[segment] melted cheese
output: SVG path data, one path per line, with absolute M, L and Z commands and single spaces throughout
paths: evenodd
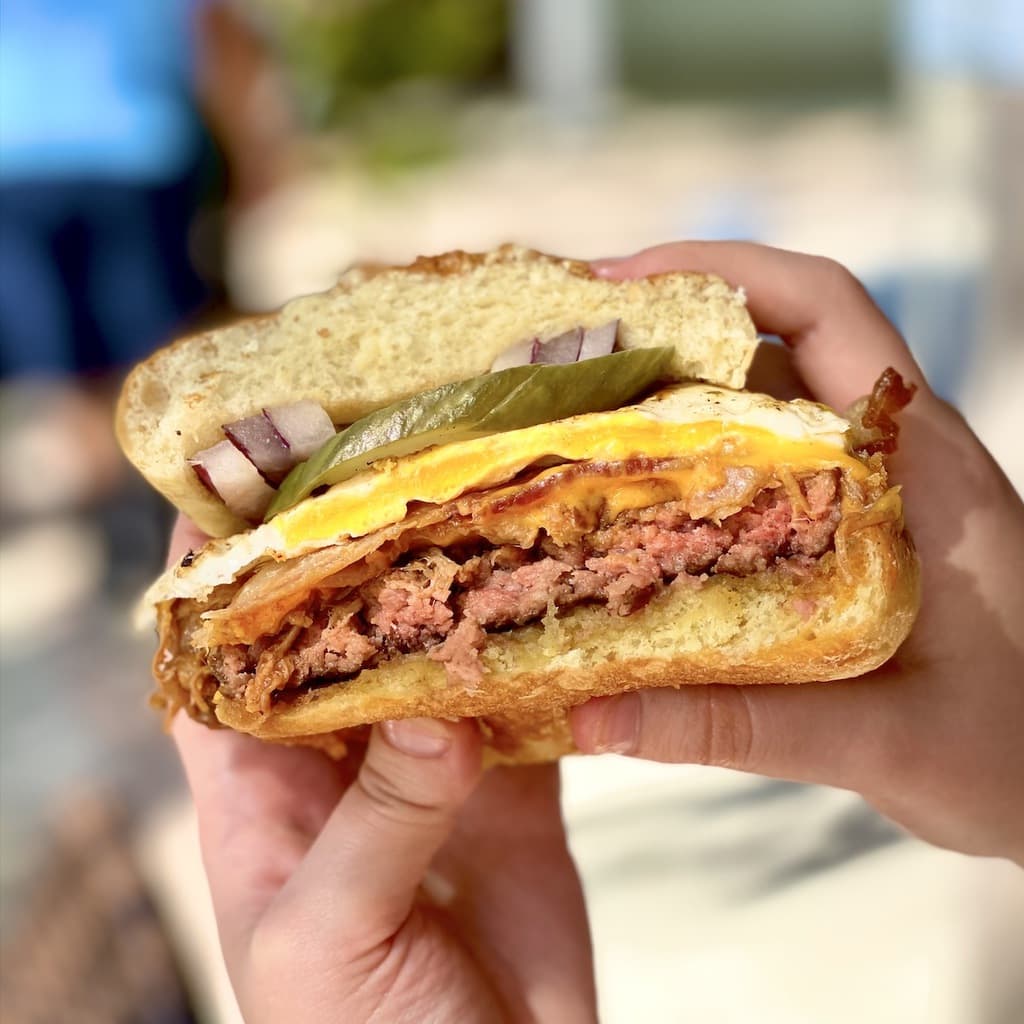
M 594 475 L 578 479 L 573 503 L 603 500 L 612 512 L 706 492 L 721 485 L 727 467 L 751 468 L 760 479 L 836 467 L 861 480 L 870 472 L 846 447 L 848 424 L 823 406 L 801 401 L 782 403 L 766 396 L 698 385 L 671 388 L 639 405 L 611 412 L 590 414 L 477 439 L 440 446 L 398 460 L 382 460 L 365 471 L 288 510 L 254 530 L 207 545 L 189 568 L 173 568 L 154 584 L 146 598 L 148 603 L 175 597 L 201 597 L 267 557 L 283 561 L 350 537 L 360 537 L 404 519 L 414 504 L 442 504 L 474 492 L 502 487 L 524 470 L 550 458 L 561 462 L 626 462 L 633 458 L 678 459 L 685 463 L 671 474 L 632 476 L 628 467 L 620 476 Z
M 399 460 L 389 460 L 317 497 L 302 503 L 274 520 L 286 550 L 332 542 L 340 536 L 359 537 L 403 518 L 411 501 L 440 504 L 464 494 L 502 484 L 538 461 L 552 457 L 567 461 L 621 462 L 640 455 L 655 459 L 691 455 L 713 464 L 806 471 L 841 466 L 860 476 L 866 472 L 862 464 L 832 444 L 814 437 L 784 438 L 758 427 L 718 422 L 672 423 L 629 410 L 605 415 L 601 433 L 595 437 L 587 416 L 436 448 Z M 604 477 L 599 485 L 606 490 L 613 485 Z

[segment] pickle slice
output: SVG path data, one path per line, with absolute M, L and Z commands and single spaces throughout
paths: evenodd
M 369 414 L 329 439 L 314 455 L 294 468 L 282 482 L 265 515 L 266 521 L 296 504 L 318 488 L 342 482 L 378 460 L 411 454 L 436 444 L 456 442 L 553 421 L 585 413 L 608 411 L 628 403 L 668 376 L 674 350 L 668 347 L 633 349 L 575 363 L 516 366 L 420 393 Z

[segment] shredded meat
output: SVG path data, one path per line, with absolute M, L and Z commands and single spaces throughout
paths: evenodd
M 364 616 L 378 642 L 403 652 L 421 650 L 449 632 L 453 625 L 454 611 L 447 605 L 451 584 L 459 567 L 436 549 L 394 570 L 387 572 L 360 588 L 359 592 L 364 608 Z
M 428 651 L 426 656 L 445 664 L 449 677 L 471 687 L 475 687 L 481 679 L 479 652 L 486 638 L 486 634 L 480 623 L 470 618 L 464 618 L 441 645 Z
M 840 513 L 837 472 L 822 471 L 794 484 L 761 490 L 746 507 L 719 522 L 690 518 L 682 502 L 666 502 L 626 513 L 571 543 L 561 544 L 542 534 L 532 546 L 490 545 L 481 540 L 442 549 L 435 546 L 406 553 L 394 564 L 356 586 L 318 590 L 308 607 L 293 616 L 280 632 L 253 645 L 222 645 L 207 657 L 210 669 L 227 695 L 242 698 L 251 710 L 268 710 L 275 694 L 324 681 L 343 680 L 398 654 L 421 653 L 444 664 L 450 677 L 464 685 L 477 685 L 483 674 L 479 655 L 488 633 L 537 621 L 553 610 L 565 610 L 584 603 L 601 603 L 612 615 L 631 615 L 676 580 L 697 585 L 710 574 L 748 575 L 769 569 L 804 574 L 832 547 Z

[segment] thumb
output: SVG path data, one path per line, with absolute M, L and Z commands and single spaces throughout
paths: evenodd
M 891 727 L 876 689 L 877 675 L 852 682 L 790 685 L 696 685 L 639 691 L 590 701 L 572 710 L 571 721 L 575 744 L 586 753 L 611 752 L 663 762 L 715 765 L 795 781 L 814 782 L 863 791 L 871 786 L 871 777 L 890 757 Z
M 367 753 L 355 781 L 345 793 L 300 866 L 280 894 L 281 902 L 300 913 L 315 934 L 328 935 L 352 952 L 369 949 L 391 937 L 404 923 L 432 858 L 449 835 L 459 812 L 481 774 L 481 738 L 472 721 L 451 722 L 427 719 L 405 719 L 374 727 Z

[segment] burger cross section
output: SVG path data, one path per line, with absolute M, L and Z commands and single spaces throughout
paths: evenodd
M 884 462 L 896 430 L 890 413 L 911 396 L 892 372 L 849 420 L 820 405 L 738 391 L 758 338 L 739 294 L 711 275 L 673 273 L 641 281 L 600 281 L 584 265 L 507 247 L 478 257 L 457 252 L 342 282 L 328 330 L 355 335 L 364 292 L 412 296 L 399 308 L 459 309 L 465 336 L 451 319 L 444 343 L 453 354 L 477 348 L 469 384 L 510 373 L 508 358 L 525 359 L 524 380 L 544 342 L 565 378 L 588 371 L 585 340 L 593 331 L 618 351 L 598 350 L 591 366 L 647 350 L 660 371 L 623 405 L 475 437 L 435 431 L 428 448 L 374 458 L 333 485 L 290 499 L 264 524 L 240 529 L 214 489 L 198 488 L 187 457 L 170 466 L 155 441 L 139 442 L 137 430 L 153 380 L 190 350 L 220 359 L 217 393 L 176 412 L 174 394 L 161 394 L 163 419 L 201 418 L 195 437 L 214 437 L 215 421 L 237 425 L 239 408 L 216 401 L 243 384 L 231 358 L 239 343 L 272 361 L 283 332 L 329 300 L 315 296 L 248 331 L 187 339 L 142 365 L 125 386 L 119 423 L 126 449 L 150 480 L 219 536 L 156 582 L 148 597 L 161 631 L 155 666 L 158 704 L 213 726 L 224 725 L 268 740 L 316 746 L 338 757 L 376 721 L 406 717 L 458 717 L 478 720 L 491 762 L 549 761 L 573 750 L 567 711 L 590 698 L 659 685 L 796 682 L 848 678 L 879 666 L 896 650 L 913 623 L 919 601 L 917 563 Z M 359 365 L 380 386 L 390 364 L 413 348 L 417 321 L 397 315 L 387 325 L 371 324 L 378 361 Z M 428 408 L 396 378 L 376 408 Z M 251 401 L 257 408 L 322 399 L 292 390 Z M 332 349 L 324 371 L 340 372 L 345 350 Z

